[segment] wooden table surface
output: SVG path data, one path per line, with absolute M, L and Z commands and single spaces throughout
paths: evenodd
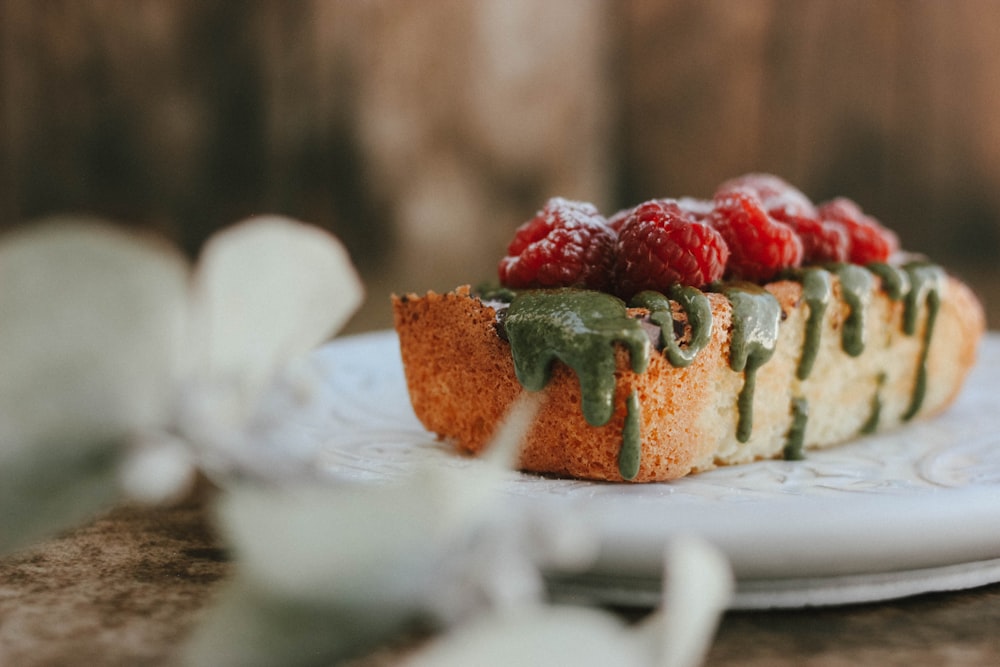
M 176 651 L 232 567 L 208 524 L 203 500 L 194 499 L 175 507 L 152 509 L 122 507 L 66 535 L 0 561 L 0 664 L 23 667 L 75 665 L 171 665 Z M 927 595 L 887 603 L 794 611 L 736 612 L 726 613 L 705 665 L 1000 665 L 1000 584 L 963 592 Z M 377 653 L 354 663 L 367 667 L 395 664 L 405 647 Z

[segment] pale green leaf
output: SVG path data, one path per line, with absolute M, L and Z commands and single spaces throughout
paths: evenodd
M 49 220 L 10 234 L 0 239 L 0 468 L 4 489 L 0 501 L 4 518 L 0 549 L 11 548 L 34 536 L 58 529 L 101 507 L 108 501 L 119 448 L 135 433 L 162 423 L 166 418 L 181 339 L 187 295 L 187 263 L 174 249 L 93 220 Z

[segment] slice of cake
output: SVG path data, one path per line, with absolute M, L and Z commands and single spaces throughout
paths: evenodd
M 899 254 L 895 236 L 845 199 L 816 207 L 799 192 L 773 176 L 752 175 L 724 183 L 712 201 L 654 200 L 605 219 L 591 206 L 556 198 L 519 230 L 500 266 L 501 289 L 392 297 L 412 407 L 425 427 L 467 452 L 480 452 L 520 392 L 543 391 L 543 404 L 523 446 L 519 464 L 523 470 L 597 480 L 662 481 L 723 465 L 776 457 L 801 458 L 805 450 L 827 446 L 941 411 L 955 398 L 971 366 L 985 325 L 981 306 L 969 288 L 933 264 Z

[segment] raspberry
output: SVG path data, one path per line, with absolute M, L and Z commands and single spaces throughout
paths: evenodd
M 874 262 L 886 262 L 899 248 L 898 237 L 890 230 L 881 225 L 877 220 L 865 214 L 855 202 L 846 198 L 837 198 L 820 206 L 818 212 L 820 219 L 842 228 L 848 237 L 848 262 L 862 265 Z
M 752 190 L 745 188 L 735 188 L 718 192 L 714 200 L 715 204 L 710 220 L 729 246 L 730 256 L 727 273 L 730 278 L 764 283 L 768 281 L 784 268 L 800 266 L 803 254 L 803 244 L 791 227 L 774 219 L 767 213 L 761 200 Z
M 770 174 L 758 173 L 751 173 L 726 181 L 717 189 L 716 194 L 727 193 L 739 190 L 748 190 L 756 194 L 763 204 L 766 211 L 773 216 L 779 211 L 789 215 L 810 216 L 815 214 L 815 209 L 812 203 L 802 192 L 779 177 Z
M 779 177 L 768 174 L 749 174 L 724 182 L 718 192 L 727 192 L 738 189 L 749 189 L 759 197 L 766 212 L 777 221 L 786 224 L 795 231 L 803 245 L 802 263 L 846 262 L 848 258 L 848 237 L 840 225 L 820 220 L 816 208 L 805 194 Z
M 519 227 L 508 248 L 508 255 L 500 261 L 498 268 L 500 283 L 509 288 L 535 288 L 578 287 L 606 291 L 610 290 L 616 235 L 592 204 L 552 197 L 534 218 Z
M 817 216 L 791 215 L 780 211 L 770 213 L 774 219 L 791 227 L 802 242 L 803 251 L 802 264 L 815 264 L 831 262 L 844 262 L 848 261 L 849 238 L 844 229 L 838 224 L 827 221 L 821 221 Z
M 617 294 L 626 299 L 645 289 L 664 291 L 675 283 L 699 287 L 720 279 L 724 272 L 729 251 L 721 235 L 708 225 L 698 221 L 675 201 L 661 199 L 639 204 L 621 225 L 617 246 L 615 272 Z
M 659 199 L 649 200 L 664 203 L 670 203 L 677 206 L 685 213 L 697 221 L 706 221 L 710 214 L 714 203 L 710 200 L 705 200 L 687 197 L 683 197 L 678 199 Z M 620 232 L 622 226 L 627 218 L 635 211 L 635 207 L 620 210 L 608 218 L 607 224 L 617 232 Z

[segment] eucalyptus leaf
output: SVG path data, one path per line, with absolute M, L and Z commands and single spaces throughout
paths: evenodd
M 96 220 L 51 219 L 0 238 L 0 469 L 4 482 L 0 549 L 11 549 L 36 536 L 56 531 L 105 506 L 112 495 L 103 485 L 117 471 L 117 455 L 130 437 L 165 421 L 180 351 L 187 299 L 187 264 L 176 250 Z
M 35 447 L 40 442 L 56 443 L 83 440 L 115 440 L 130 432 L 164 420 L 178 357 L 187 300 L 188 263 L 172 248 L 95 221 L 50 220 L 10 234 L 0 240 L 0 443 L 0 457 L 13 449 Z
M 411 627 L 409 616 L 390 609 L 360 609 L 334 602 L 318 603 L 291 598 L 276 597 L 262 592 L 255 586 L 238 577 L 222 590 L 216 603 L 185 645 L 181 663 L 190 667 L 299 667 L 332 665 L 370 650 L 374 646 L 388 642 Z
M 511 411 L 482 464 L 462 470 L 430 465 L 416 469 L 400 479 L 383 483 L 264 485 L 246 482 L 225 486 L 217 510 L 218 522 L 237 562 L 236 582 L 226 590 L 188 647 L 191 664 L 325 664 L 388 639 L 414 622 L 445 623 L 494 600 L 515 604 L 539 597 L 541 577 L 531 558 L 538 555 L 512 541 L 523 535 L 546 536 L 552 531 L 510 530 L 522 528 L 517 517 L 507 512 L 496 484 L 506 474 L 538 406 L 539 398 L 528 394 Z M 539 539 L 540 544 L 554 547 L 562 556 L 581 540 Z M 254 662 L 265 654 L 271 661 Z
M 612 613 L 584 607 L 532 605 L 522 609 L 478 616 L 432 642 L 401 664 L 411 667 L 464 667 L 471 664 L 480 667 L 507 667 L 513 665 L 572 665 L 576 667 L 631 667 L 636 666 L 653 667 L 656 663 L 649 662 L 646 647 L 638 643 L 622 620 Z
M 220 527 L 237 555 L 244 575 L 261 589 L 282 597 L 322 603 L 334 600 L 359 607 L 373 605 L 411 607 L 432 591 L 450 554 L 470 546 L 470 536 L 504 511 L 496 485 L 512 460 L 540 402 L 535 394 L 527 394 L 516 404 L 497 435 L 483 464 L 463 470 L 428 465 L 416 468 L 402 479 L 382 484 L 300 484 L 271 487 L 252 484 L 230 484 L 220 500 L 218 511 Z
M 716 631 L 719 618 L 729 604 L 734 588 L 733 575 L 727 560 L 717 548 L 698 538 L 686 536 L 675 539 L 666 551 L 664 575 L 664 597 L 659 618 L 647 620 L 644 630 L 658 642 L 659 665 L 667 667 L 694 667 L 702 663 Z
M 5 553 L 46 537 L 57 530 L 86 520 L 96 512 L 110 506 L 118 497 L 116 480 L 118 460 L 121 452 L 120 442 L 92 441 L 41 445 L 28 450 L 24 448 L 5 458 L 0 470 L 0 553 Z
M 544 665 L 565 664 L 577 667 L 694 667 L 701 663 L 716 629 L 718 619 L 728 602 L 732 586 L 732 576 L 725 558 L 712 546 L 694 538 L 680 538 L 669 544 L 665 558 L 663 605 L 635 627 L 626 626 L 619 616 L 602 610 L 565 606 L 528 605 L 522 608 L 481 615 L 437 638 L 404 662 L 409 667 L 460 667 L 473 664 L 483 667 L 505 667 L 509 665 Z
M 268 216 L 249 219 L 217 233 L 205 245 L 196 269 L 191 349 L 201 349 L 204 356 L 190 360 L 213 384 L 230 385 L 248 410 L 265 385 L 288 361 L 310 350 L 337 331 L 360 304 L 364 292 L 343 245 L 335 237 L 321 229 L 281 217 Z

